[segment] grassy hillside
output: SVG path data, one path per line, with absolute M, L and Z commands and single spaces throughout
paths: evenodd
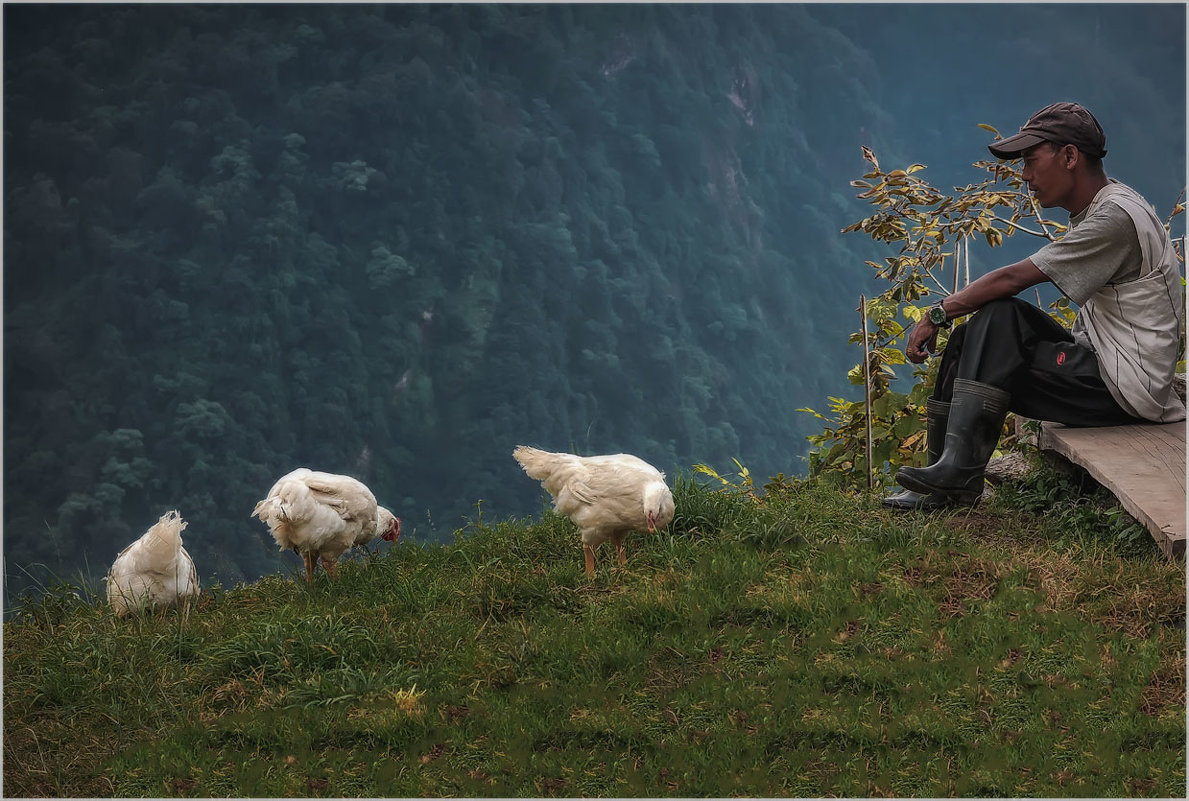
M 63 588 L 4 626 L 4 794 L 11 796 L 881 796 L 1182 796 L 1185 788 L 1185 576 L 1100 497 L 1079 500 L 1070 481 L 1041 471 L 975 510 L 923 516 L 885 513 L 876 500 L 806 483 L 781 483 L 756 496 L 739 486 L 714 489 L 682 476 L 675 481 L 678 517 L 663 535 L 630 537 L 628 567 L 615 569 L 605 548 L 594 579 L 583 577 L 580 547 L 571 523 L 544 510 L 537 518 L 492 522 L 479 515 L 451 546 L 389 545 L 345 564 L 339 580 L 306 586 L 293 572 L 232 589 L 208 588 L 186 623 L 175 613 L 124 622 Z

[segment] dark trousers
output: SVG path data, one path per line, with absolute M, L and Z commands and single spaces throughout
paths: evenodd
M 1101 377 L 1095 352 L 1090 348 L 1076 343 L 1071 334 L 1042 310 L 1016 297 L 989 302 L 952 332 L 943 354 L 933 398 L 943 402 L 951 402 L 954 380 L 959 378 L 991 385 L 1011 394 L 1010 410 L 1024 417 L 1076 426 L 1101 426 L 1143 422 L 1124 411 L 1113 398 Z

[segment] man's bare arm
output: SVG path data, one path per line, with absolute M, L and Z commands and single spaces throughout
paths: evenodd
M 1024 289 L 1049 280 L 1047 276 L 1029 259 L 1024 260 L 989 272 L 943 300 L 942 305 L 950 319 L 972 313 L 991 301 L 1014 296 Z M 913 363 L 922 363 L 936 348 L 936 337 L 938 329 L 926 316 L 921 318 L 911 332 L 905 348 L 906 357 Z

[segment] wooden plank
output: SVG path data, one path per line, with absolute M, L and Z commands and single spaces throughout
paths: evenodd
M 1041 426 L 1039 446 L 1044 450 L 1052 450 L 1079 465 L 1117 497 L 1121 505 L 1135 518 L 1145 524 L 1165 554 L 1170 557 L 1184 557 L 1186 532 L 1186 426 L 1184 422 L 1159 425 L 1132 425 L 1096 428 L 1073 428 L 1045 421 Z

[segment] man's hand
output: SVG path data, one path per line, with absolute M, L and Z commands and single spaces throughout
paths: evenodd
M 915 364 L 919 364 L 925 361 L 929 355 L 936 352 L 937 344 L 937 336 L 939 328 L 930 321 L 927 316 L 923 316 L 916 324 L 910 333 L 905 348 L 906 359 Z

